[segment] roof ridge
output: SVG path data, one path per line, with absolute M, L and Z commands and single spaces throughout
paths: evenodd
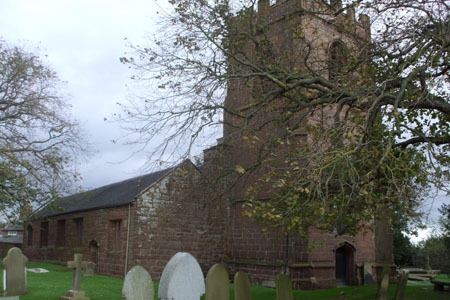
M 137 193 L 169 173 L 175 167 L 171 167 L 150 173 L 137 176 L 88 190 L 62 197 L 45 206 L 40 210 L 36 212 L 33 216 L 38 218 L 90 210 L 102 208 L 122 206 L 123 205 L 127 205 L 133 202 Z
M 156 173 L 162 172 L 169 171 L 175 167 L 171 167 L 161 170 L 160 170 L 145 174 L 130 178 L 115 182 L 100 186 L 96 188 L 90 189 L 73 194 L 62 197 L 63 198 L 69 197 L 81 194 L 88 192 L 94 191 L 99 189 L 120 184 L 140 178 L 148 176 L 158 174 Z

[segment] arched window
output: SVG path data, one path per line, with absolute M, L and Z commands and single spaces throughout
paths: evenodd
M 333 8 L 337 9 L 341 9 L 342 7 L 342 0 L 330 0 L 330 4 Z
M 332 42 L 329 48 L 329 80 L 339 80 L 339 78 L 342 74 L 344 69 L 348 63 L 346 53 L 346 48 L 343 42 L 339 40 Z

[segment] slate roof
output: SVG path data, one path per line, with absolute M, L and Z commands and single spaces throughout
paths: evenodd
M 9 236 L 4 236 L 0 235 L 0 243 L 11 244 L 22 244 L 23 242 L 23 235 Z
M 172 170 L 171 168 L 144 175 L 108 185 L 104 186 L 88 191 L 68 196 L 54 202 L 36 213 L 35 217 L 40 218 L 66 214 L 71 213 L 86 211 L 103 208 L 116 207 L 126 205 L 135 201 L 135 197 L 143 190 L 161 178 Z

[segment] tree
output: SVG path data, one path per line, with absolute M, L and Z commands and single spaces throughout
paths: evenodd
M 400 227 L 396 227 L 393 231 L 393 240 L 394 252 L 393 250 L 394 258 L 394 263 L 398 266 L 413 266 L 414 256 L 417 251 L 416 247 L 412 244 L 408 236 L 403 233 Z
M 80 157 L 87 148 L 85 141 L 81 137 L 79 125 L 68 113 L 68 105 L 60 92 L 61 83 L 55 73 L 36 55 L 18 47 L 10 46 L 4 41 L 0 39 L 0 211 L 2 218 L 15 221 L 31 208 L 36 208 L 45 204 L 71 189 L 77 176 L 74 166 L 74 157 Z
M 443 273 L 450 273 L 450 265 L 449 261 L 450 255 L 448 249 L 445 245 L 443 238 L 437 235 L 432 235 L 425 240 L 419 243 L 418 247 L 418 251 L 415 258 L 416 262 L 415 265 L 420 266 L 425 268 L 428 260 L 431 268 L 435 270 L 439 270 Z
M 418 221 L 417 209 L 432 183 L 444 190 L 448 185 L 450 105 L 448 95 L 450 35 L 449 30 L 449 2 L 443 0 L 361 1 L 351 2 L 317 0 L 280 2 L 272 7 L 268 0 L 231 1 L 227 0 L 205 1 L 183 0 L 170 2 L 173 10 L 167 14 L 159 35 L 147 46 L 134 46 L 134 56 L 120 58 L 123 62 L 136 69 L 135 79 L 147 85 L 150 94 L 141 96 L 122 106 L 124 114 L 116 116 L 130 132 L 130 142 L 146 146 L 158 145 L 150 149 L 150 161 L 174 161 L 187 157 L 204 142 L 212 128 L 224 127 L 224 145 L 231 145 L 243 153 L 252 152 L 252 160 L 243 160 L 236 156 L 226 158 L 229 168 L 221 174 L 229 188 L 248 191 L 225 194 L 233 201 L 246 201 L 247 214 L 263 222 L 289 230 L 296 228 L 302 233 L 310 226 L 325 230 L 336 230 L 339 234 L 356 232 L 373 220 L 374 216 L 387 219 L 394 223 Z M 333 41 L 329 32 L 335 32 L 341 39 Z M 359 24 L 354 20 L 355 10 L 359 18 Z M 157 142 L 162 133 L 166 138 L 161 142 Z M 276 24 L 283 19 L 285 27 Z M 290 38 L 280 42 L 285 34 Z
M 438 209 L 441 214 L 439 221 L 440 228 L 442 232 L 442 239 L 443 239 L 447 249 L 449 253 L 450 251 L 450 204 L 442 204 L 442 206 Z

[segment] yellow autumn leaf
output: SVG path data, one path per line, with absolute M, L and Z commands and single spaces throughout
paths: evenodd
M 240 174 L 245 174 L 246 171 L 245 170 L 242 166 L 238 165 L 236 165 L 235 170 L 237 172 Z

